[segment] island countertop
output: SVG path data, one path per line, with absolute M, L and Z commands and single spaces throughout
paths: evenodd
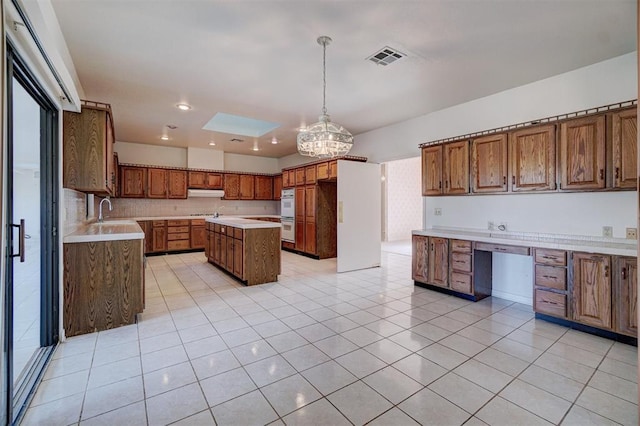
M 248 219 L 237 217 L 222 216 L 217 218 L 213 217 L 207 217 L 206 222 L 222 225 L 245 229 L 268 228 L 280 228 L 282 224 L 275 222 L 269 222 L 257 220 Z

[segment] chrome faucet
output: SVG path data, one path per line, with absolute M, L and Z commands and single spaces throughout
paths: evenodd
M 100 201 L 99 208 L 98 222 L 103 222 L 104 219 L 102 211 L 102 206 L 105 201 L 107 202 L 109 207 L 109 211 L 112 211 L 112 206 L 111 202 L 109 198 L 104 198 Z

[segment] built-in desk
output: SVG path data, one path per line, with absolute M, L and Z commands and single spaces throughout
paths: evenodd
M 494 233 L 472 230 L 434 228 L 413 232 L 412 276 L 415 284 L 475 301 L 482 299 L 492 294 L 492 253 L 531 256 L 533 269 L 533 281 L 531 285 L 533 308 L 539 318 L 566 321 L 627 336 L 637 336 L 637 260 L 636 240 L 527 233 Z

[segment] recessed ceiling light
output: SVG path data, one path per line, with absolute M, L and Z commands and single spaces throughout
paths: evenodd
M 212 141 L 213 142 L 209 142 L 210 147 L 211 146 L 215 146 L 216 144 L 216 143 Z
M 271 143 L 274 144 L 278 144 L 278 139 L 277 141 L 276 137 L 273 137 Z
M 166 125 L 167 128 L 173 130 L 177 129 L 177 126 L 168 124 L 169 125 Z
M 181 110 L 186 111 L 190 110 L 193 108 L 189 105 L 184 103 L 179 103 L 181 104 L 177 104 L 176 107 Z
M 160 139 L 165 141 L 169 140 L 169 137 L 165 135 L 162 135 Z

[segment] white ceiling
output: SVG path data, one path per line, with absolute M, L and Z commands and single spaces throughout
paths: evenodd
M 315 42 L 319 35 L 329 35 L 334 41 L 327 49 L 327 109 L 333 120 L 349 129 L 354 135 L 634 51 L 636 47 L 636 0 L 427 0 L 421 1 L 303 0 L 51 0 L 87 99 L 112 104 L 117 141 L 185 147 L 209 147 L 210 140 L 226 152 L 278 157 L 294 153 L 297 127 L 317 121 L 322 105 L 322 48 Z M 243 137 L 244 143 L 228 142 L 237 136 L 201 130 L 203 126 L 217 111 L 280 123 L 281 127 L 257 139 L 260 151 L 252 152 L 254 138 Z M 386 45 L 405 52 L 409 56 L 384 68 L 364 59 Z M 194 107 L 185 113 L 174 106 L 183 101 Z M 281 142 L 277 145 L 270 144 L 273 135 Z M 159 140 L 167 132 L 171 141 Z M 165 125 L 174 125 L 179 128 L 169 131 Z

